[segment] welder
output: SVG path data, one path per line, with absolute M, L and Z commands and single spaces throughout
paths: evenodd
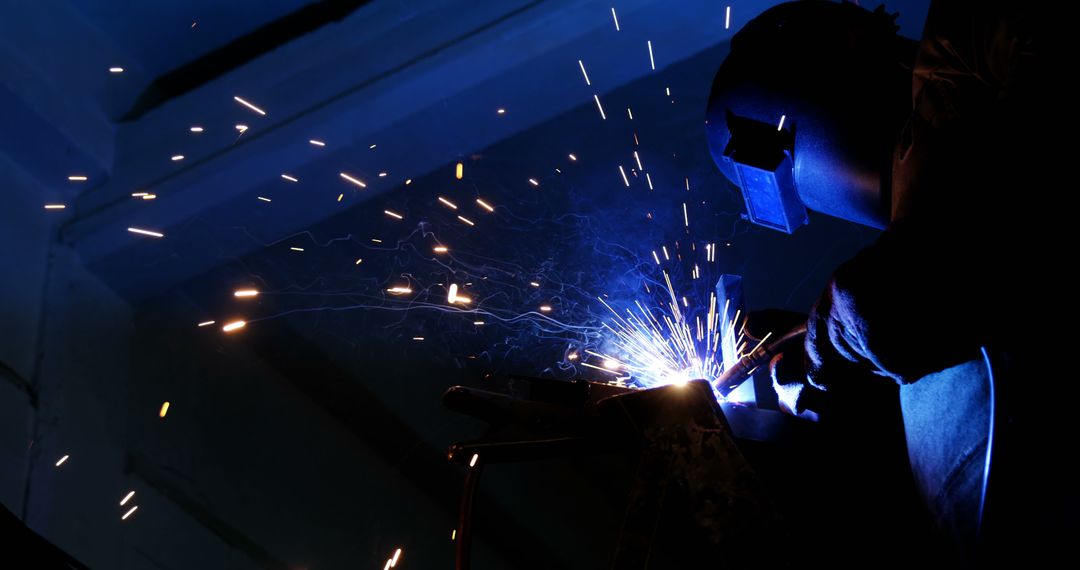
M 771 358 L 772 381 L 783 406 L 792 413 L 827 415 L 860 404 L 844 396 L 862 384 L 886 379 L 897 384 L 913 478 L 942 534 L 952 543 L 954 555 L 969 563 L 1018 550 L 1035 557 L 1064 547 L 1060 539 L 1076 528 L 1077 495 L 1065 468 L 1068 435 L 1076 432 L 1061 419 L 1074 391 L 1047 362 L 1054 357 L 1031 341 L 1045 335 L 1062 296 L 1054 290 L 1056 265 L 1036 258 L 1055 243 L 1054 231 L 1070 221 L 1051 212 L 1064 206 L 1060 150 L 1054 135 L 1061 111 L 1044 40 L 1048 34 L 1036 6 L 998 2 L 933 2 L 920 43 L 898 37 L 893 15 L 847 3 L 808 1 L 778 5 L 748 23 L 736 36 L 712 86 L 706 125 L 711 154 L 724 175 L 741 190 L 750 222 L 789 234 L 811 221 L 809 210 L 884 230 L 877 242 L 837 268 L 809 315 L 803 342 L 788 343 Z M 1047 405 L 1047 392 L 1063 405 Z

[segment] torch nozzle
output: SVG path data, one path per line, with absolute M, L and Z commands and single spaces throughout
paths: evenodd
M 806 324 L 801 324 L 779 338 L 767 344 L 763 342 L 753 350 L 739 358 L 737 362 L 724 370 L 722 374 L 714 380 L 714 386 L 721 396 L 726 397 L 739 386 L 749 378 L 751 373 L 762 364 L 766 364 L 777 354 L 783 351 L 784 347 L 792 341 L 803 337 L 806 332 Z

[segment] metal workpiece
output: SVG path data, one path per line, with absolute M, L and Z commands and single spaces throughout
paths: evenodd
M 736 560 L 754 541 L 760 542 L 780 532 L 780 516 L 733 439 L 730 428 L 708 382 L 698 381 L 646 390 L 637 390 L 590 382 L 563 383 L 562 387 L 553 386 L 551 380 L 516 378 L 518 394 L 542 395 L 544 399 L 522 400 L 503 394 L 455 386 L 443 397 L 449 408 L 489 421 L 489 432 L 479 440 L 451 445 L 448 459 L 469 468 L 459 524 L 458 569 L 467 568 L 473 497 L 481 470 L 499 463 L 547 459 L 578 454 L 622 453 L 631 479 L 625 515 L 612 558 L 612 568 L 648 568 L 658 560 L 691 560 L 706 554 Z
M 729 426 L 706 381 L 694 381 L 682 386 L 669 386 L 606 399 L 598 407 L 614 421 L 622 421 L 625 429 L 639 438 L 639 461 L 613 568 L 645 568 L 650 560 L 657 525 L 665 510 L 686 509 L 697 527 L 698 538 L 730 558 L 734 553 L 779 532 L 780 516 L 767 496 L 761 483 L 733 440 Z

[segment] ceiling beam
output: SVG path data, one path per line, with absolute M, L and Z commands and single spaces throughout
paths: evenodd
M 644 37 L 652 38 L 657 72 L 727 39 L 723 7 L 694 3 L 674 5 L 658 0 L 635 0 L 619 5 L 621 32 L 615 31 L 609 5 L 598 2 L 573 4 L 518 0 L 462 6 L 460 2 L 432 1 L 422 10 L 367 4 L 340 23 L 326 26 L 164 105 L 121 130 L 116 170 L 106 187 L 84 196 L 63 232 L 91 267 L 103 272 L 140 273 L 151 264 L 155 270 L 123 294 L 141 297 L 203 272 L 227 258 L 237 257 L 312 225 L 378 193 L 399 187 L 406 177 L 418 178 L 455 160 L 532 127 L 652 73 Z M 197 218 L 200 223 L 242 227 L 259 239 L 206 243 L 205 233 L 186 222 Z M 153 228 L 167 234 L 165 240 L 145 240 L 125 232 L 129 226 Z M 196 123 L 216 128 L 218 137 L 192 138 L 187 127 Z M 336 176 L 345 170 L 369 182 L 363 191 Z M 262 107 L 268 114 L 263 117 L 232 100 L 237 94 Z M 159 198 L 149 203 L 129 198 L 132 191 L 153 191 Z M 592 85 L 585 85 L 577 59 L 586 61 Z M 260 209 L 255 196 L 273 195 L 274 203 Z M 285 172 L 302 181 L 291 187 L 279 177 Z M 232 126 L 242 122 L 251 128 L 239 137 Z M 311 138 L 327 141 L 327 147 L 312 147 Z M 335 197 L 342 191 L 351 198 L 340 204 Z M 180 163 L 169 161 L 174 153 L 186 156 Z M 507 114 L 496 117 L 495 108 L 507 107 Z M 389 172 L 387 179 L 377 179 L 377 172 Z

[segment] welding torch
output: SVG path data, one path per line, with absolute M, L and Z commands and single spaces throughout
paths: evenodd
M 724 370 L 714 381 L 714 386 L 721 396 L 726 397 L 739 386 L 751 377 L 752 373 L 760 366 L 768 363 L 778 354 L 782 353 L 787 346 L 794 342 L 799 342 L 805 337 L 806 327 L 805 323 L 796 327 L 776 340 L 766 344 L 767 336 L 753 350 L 739 358 L 737 362 Z

